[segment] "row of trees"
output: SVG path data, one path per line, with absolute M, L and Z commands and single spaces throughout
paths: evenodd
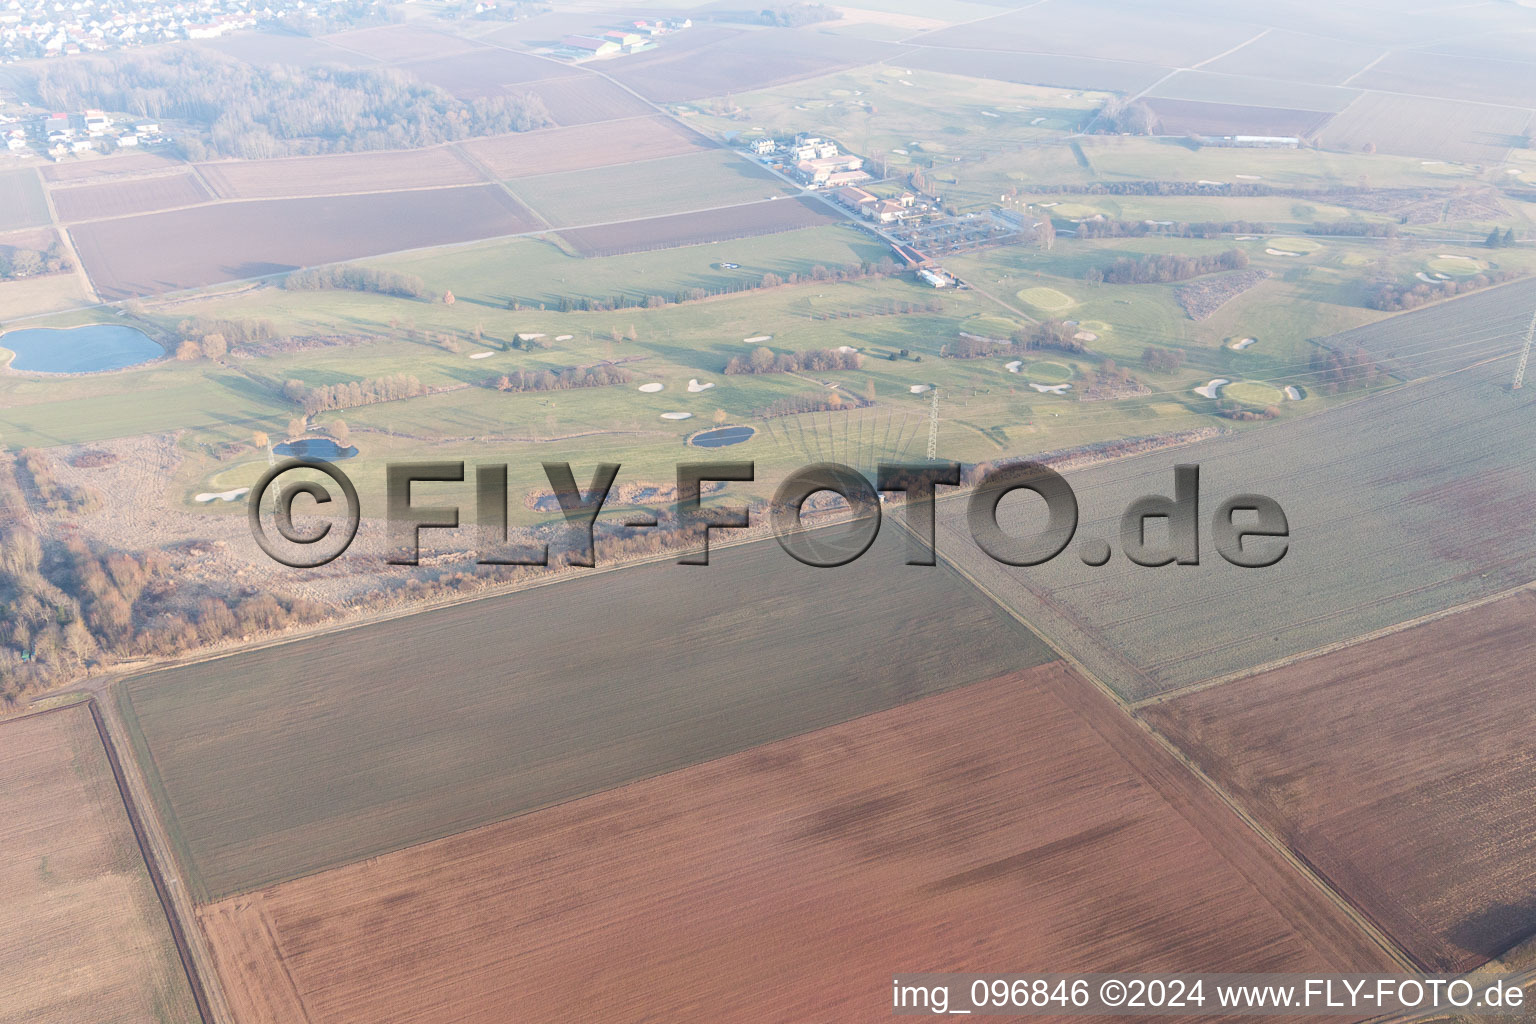
M 1183 349 L 1158 347 L 1149 345 L 1144 348 L 1141 360 L 1144 369 L 1161 373 L 1169 374 L 1177 372 L 1183 365 L 1187 356 Z
M 412 299 L 429 300 L 434 296 L 419 276 L 366 267 L 342 266 L 294 271 L 283 280 L 283 288 L 290 290 L 350 290 Z
M 1335 394 L 1367 387 L 1386 382 L 1388 375 L 1386 370 L 1378 364 L 1369 351 L 1359 345 L 1344 349 L 1320 348 L 1314 351 L 1310 363 L 1310 378 L 1312 387 L 1325 394 Z
M 1516 269 L 1488 270 L 1466 278 L 1408 284 L 1395 282 L 1384 282 L 1371 289 L 1366 298 L 1366 305 L 1374 309 L 1386 311 L 1398 311 L 1416 308 L 1427 303 L 1474 291 L 1513 279 L 1524 272 Z
M 1050 319 L 1020 329 L 1012 334 L 1010 354 L 1021 354 L 1042 350 L 1052 350 L 1070 353 L 1081 353 L 1087 351 L 1085 342 L 1075 336 L 1079 333 L 1078 327 L 1057 319 Z
M 606 386 L 629 383 L 632 379 L 631 372 L 612 364 L 600 364 L 587 367 L 572 366 L 551 370 L 517 370 L 510 374 L 488 379 L 485 385 L 504 392 L 552 391 Z
M 1394 238 L 1398 236 L 1398 225 L 1394 223 L 1379 223 L 1354 220 L 1341 220 L 1328 222 L 1316 221 L 1305 229 L 1306 234 L 1324 236 L 1367 237 Z
M 1271 230 L 1271 224 L 1238 220 L 1219 222 L 1184 222 L 1162 223 L 1143 220 L 1133 221 L 1104 219 L 1082 221 L 1075 226 L 1078 239 L 1140 237 L 1213 238 L 1231 234 L 1268 234 Z
M 798 395 L 778 399 L 766 406 L 755 414 L 758 419 L 770 419 L 795 415 L 827 411 L 848 411 L 873 405 L 873 399 L 833 390 L 824 394 Z
M 858 352 L 823 349 L 776 353 L 766 346 L 758 346 L 745 358 L 733 356 L 726 364 L 722 372 L 727 375 L 791 372 L 822 372 L 859 369 L 862 365 L 862 358 Z
M 307 416 L 312 416 L 320 412 L 349 408 L 415 397 L 425 394 L 426 390 L 416 376 L 401 373 L 382 377 L 311 387 L 296 379 L 290 379 L 284 383 L 282 391 L 285 398 L 302 406 Z
M 1246 253 L 1239 249 L 1230 249 L 1218 254 L 1198 256 L 1173 254 L 1157 254 L 1134 258 L 1122 257 L 1103 268 L 1094 267 L 1085 272 L 1084 279 L 1089 283 L 1131 284 L 1162 283 L 1184 280 L 1204 274 L 1245 269 L 1249 262 Z
M 232 157 L 258 159 L 292 155 L 419 147 L 490 134 L 529 130 L 553 123 L 541 100 L 531 94 L 463 101 L 400 70 L 251 65 L 201 48 L 188 47 L 48 63 L 34 73 L 28 91 L 37 104 L 50 109 L 100 108 L 143 117 L 188 123 L 206 131 L 206 139 L 183 137 L 183 149 L 188 158 Z
M 1485 239 L 1484 245 L 1489 248 L 1512 247 L 1516 244 L 1516 237 L 1512 228 L 1506 228 L 1502 233 L 1495 227 Z

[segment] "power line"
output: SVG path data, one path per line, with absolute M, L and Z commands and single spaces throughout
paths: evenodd
M 1528 327 L 1523 347 L 1511 387 L 1512 390 L 1517 390 L 1523 387 L 1523 381 L 1533 341 L 1536 337 L 1536 311 L 1533 311 L 1532 317 Z

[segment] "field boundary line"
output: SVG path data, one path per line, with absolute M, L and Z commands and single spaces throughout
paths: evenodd
M 176 895 L 186 893 L 174 875 L 167 875 L 140 802 L 135 799 L 127 774 L 112 737 L 100 703 L 93 695 L 86 703 L 105 753 L 142 857 L 167 921 L 201 1019 L 207 1024 L 234 1020 L 222 995 L 205 949 L 193 950 L 193 930 L 197 928 L 195 912 L 189 903 L 184 909 Z M 216 1015 L 209 988 L 213 990 L 222 1012 Z
M 1117 693 L 1045 633 L 1035 628 L 1026 618 L 968 573 L 950 557 L 939 554 L 935 548 L 936 556 L 1005 612 L 1025 626 L 1089 683 L 1107 697 L 1128 719 L 1211 791 L 1243 823 L 1341 912 L 1345 921 L 1354 924 L 1366 938 L 1379 947 L 1393 962 L 1414 971 L 1421 967 L 1386 933 L 1320 876 L 1276 835 L 1258 821 L 1215 781 L 1195 764 L 1180 748 L 1143 718 Z M 1281 908 L 1270 903 L 1283 919 L 1292 919 Z M 1260 886 L 1254 885 L 1267 902 L 1271 902 Z M 1191 826 L 1204 835 L 1197 823 L 1190 821 Z M 1178 812 L 1177 804 L 1169 799 L 1170 805 Z M 906 530 L 905 524 L 898 520 L 899 528 Z M 1234 863 L 1233 868 L 1244 874 Z
M 1356 78 L 1364 74 L 1373 68 L 1383 60 L 1395 51 L 1391 48 L 1387 48 L 1365 65 L 1338 83 L 1340 87 L 1347 86 Z
M 1188 66 L 1187 70 L 1197 70 L 1211 63 L 1237 52 L 1268 35 L 1273 30 L 1272 26 L 1266 26 L 1254 36 L 1220 53 Z
M 1212 689 L 1389 636 L 1454 615 L 1473 610 L 1536 589 L 1536 581 L 1530 581 L 1478 598 L 1304 651 L 1252 667 L 1172 689 L 1133 702 L 1129 705 L 1133 711 L 1170 702 L 1179 698 Z
M 103 304 L 103 300 L 88 272 L 66 224 L 60 219 L 50 190 L 39 172 L 33 168 L 39 180 L 52 227 L 64 248 L 74 263 L 75 273 L 79 279 L 86 297 L 90 303 Z

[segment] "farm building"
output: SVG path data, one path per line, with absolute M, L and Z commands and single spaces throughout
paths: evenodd
M 868 216 L 867 210 L 879 203 L 878 198 L 864 189 L 853 186 L 839 188 L 834 194 L 834 198 L 842 205 L 863 215 Z
M 854 186 L 872 180 L 871 175 L 861 170 L 846 170 L 829 174 L 824 182 L 827 187 L 836 188 L 848 186 Z
M 619 43 L 609 39 L 577 35 L 570 35 L 562 39 L 561 48 L 583 57 L 597 57 L 621 53 L 622 47 Z
M 751 143 L 749 148 L 755 155 L 762 156 L 773 155 L 777 150 L 777 144 L 774 139 L 770 138 L 757 139 Z
M 1301 140 L 1296 137 L 1276 136 L 1235 135 L 1204 139 L 1205 143 L 1213 146 L 1239 148 L 1298 148 Z

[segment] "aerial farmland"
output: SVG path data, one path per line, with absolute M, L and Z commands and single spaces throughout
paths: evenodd
M 18 6 L 0 18 L 0 780 L 4 785 L 0 1024 L 500 1024 L 504 1021 L 866 1021 L 906 1012 L 964 1014 L 1002 976 L 1357 975 L 1414 985 L 1435 974 L 1536 1001 L 1536 763 L 1530 738 L 1536 433 L 1536 8 L 1527 5 L 1087 0 L 638 5 L 522 2 L 199 5 L 193 14 L 129 0 L 110 8 Z M 1466 1011 L 1355 1005 L 1328 1019 L 1428 1024 Z M 1210 1002 L 1156 1008 L 1178 1021 L 1238 1020 Z

